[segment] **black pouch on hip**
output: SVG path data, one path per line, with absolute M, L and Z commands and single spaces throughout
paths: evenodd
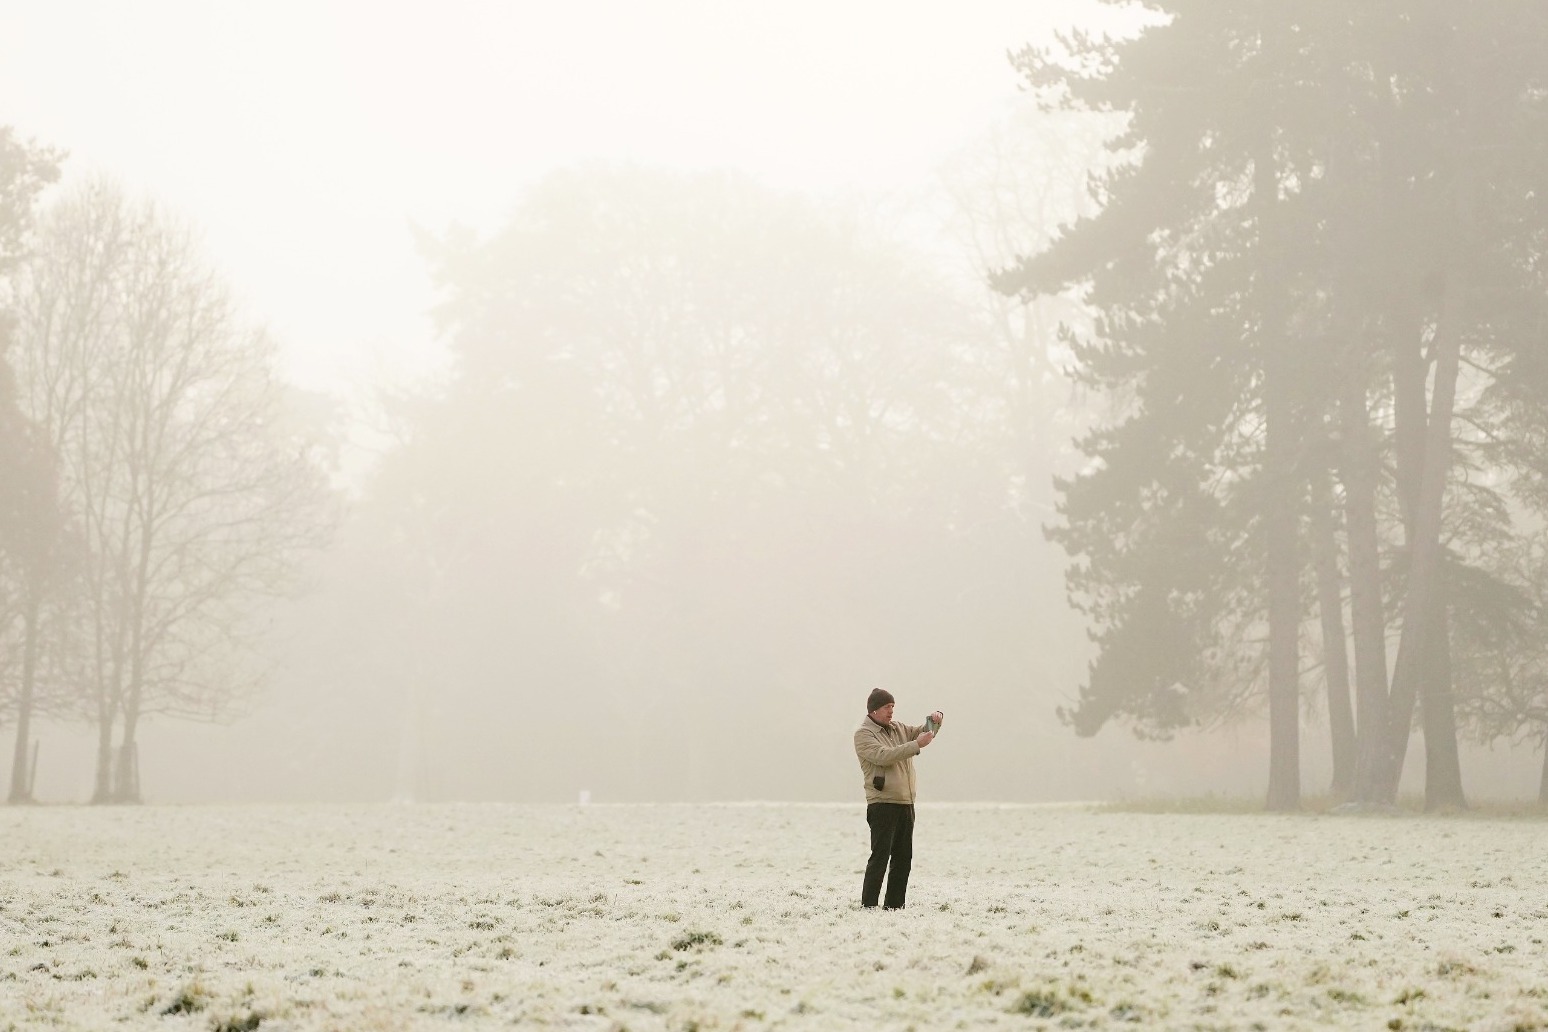
M 872 778 L 872 783 L 874 788 L 879 791 L 883 789 L 885 781 L 884 775 L 877 775 Z

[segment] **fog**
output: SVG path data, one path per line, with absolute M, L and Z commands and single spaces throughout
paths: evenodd
M 1084 738 L 1070 725 L 1096 654 L 1089 620 L 1066 597 L 1067 553 L 1043 532 L 1059 520 L 1057 482 L 1090 468 L 1073 441 L 1114 414 L 1116 403 L 1077 381 L 1066 329 L 1090 334 L 1100 314 L 1075 288 L 1023 303 L 989 281 L 1097 207 L 1086 176 L 1113 163 L 1110 116 L 1039 110 L 1006 55 L 1072 24 L 1134 33 L 1133 16 L 1091 3 L 986 2 L 953 9 L 874 3 L 758 7 L 693 2 L 540 4 L 162 3 L 20 3 L 0 11 L 0 126 L 69 154 L 42 207 L 104 177 L 176 214 L 246 320 L 266 330 L 301 450 L 326 478 L 329 496 L 307 518 L 320 540 L 283 539 L 295 573 L 251 612 L 253 645 L 231 676 L 255 687 L 147 712 L 138 737 L 138 785 L 145 801 L 855 801 L 861 797 L 851 739 L 871 687 L 888 687 L 907 722 L 944 710 L 942 736 L 918 761 L 922 801 L 1053 801 L 1209 795 L 1262 797 L 1268 780 L 1268 710 L 1257 667 L 1244 674 L 1241 698 L 1160 740 L 1139 740 L 1119 718 Z M 89 716 L 62 706 L 35 722 L 37 800 L 72 803 L 93 797 L 98 734 Z M 1463 743 L 1463 779 L 1476 799 L 1534 798 L 1541 764 L 1535 737 Z M 1320 795 L 1333 778 L 1321 655 L 1312 643 L 1302 652 L 1301 788 Z M 1405 792 L 1424 787 L 1424 737 L 1416 734 L 1402 778 Z

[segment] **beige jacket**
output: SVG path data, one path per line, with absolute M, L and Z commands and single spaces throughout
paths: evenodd
M 862 773 L 867 804 L 877 802 L 911 804 L 915 802 L 916 787 L 913 759 L 921 751 L 916 739 L 925 728 L 894 721 L 885 727 L 878 724 L 866 714 L 854 735 L 855 749 Z M 873 780 L 877 776 L 883 777 L 883 786 L 877 790 Z

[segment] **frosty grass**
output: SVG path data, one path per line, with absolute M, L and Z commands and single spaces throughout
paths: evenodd
M 0 1028 L 212 1030 L 563 1028 L 567 1029 L 1246 1028 L 1547 1029 L 1548 824 L 1526 819 L 1111 814 L 1080 808 L 922 805 L 907 911 L 862 911 L 856 905 L 867 844 L 861 806 L 529 806 L 462 805 L 355 808 L 11 808 L 0 811 Z

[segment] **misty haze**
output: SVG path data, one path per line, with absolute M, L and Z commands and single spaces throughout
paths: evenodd
M 0 863 L 0 1027 L 418 1028 L 452 1024 L 585 1028 L 928 1027 L 1548 1027 L 1534 842 L 1548 794 L 1548 263 L 1548 19 L 1534 2 L 1326 6 L 994 0 L 959 12 L 870 3 L 752 8 L 688 1 L 408 5 L 35 2 L 0 11 L 0 733 L 9 774 Z

